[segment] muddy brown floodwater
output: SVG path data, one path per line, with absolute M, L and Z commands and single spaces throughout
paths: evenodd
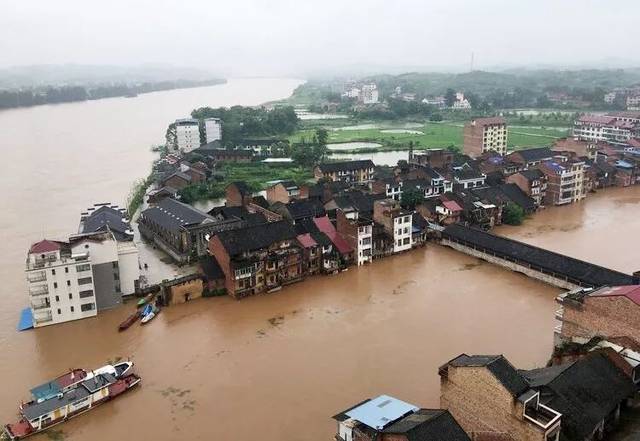
M 27 398 L 29 388 L 72 367 L 93 367 L 120 357 L 132 357 L 143 380 L 142 386 L 123 397 L 58 427 L 64 440 L 112 441 L 116 439 L 191 440 L 328 440 L 336 429 L 330 416 L 365 397 L 387 393 L 428 408 L 439 406 L 438 366 L 460 353 L 504 353 L 517 367 L 530 368 L 546 362 L 552 347 L 556 289 L 434 244 L 334 276 L 312 278 L 278 292 L 237 302 L 227 298 L 200 299 L 185 305 L 167 308 L 147 327 L 134 326 L 124 333 L 117 333 L 117 325 L 131 312 L 132 304 L 101 314 L 96 318 L 20 333 L 14 331 L 19 308 L 27 302 L 21 266 L 26 248 L 41 225 L 53 225 L 53 232 L 64 232 L 76 226 L 78 211 L 115 191 L 122 192 L 132 177 L 144 175 L 144 165 L 114 171 L 103 165 L 106 158 L 99 150 L 90 154 L 102 158 L 96 166 L 87 159 L 66 164 L 62 178 L 45 191 L 28 180 L 39 172 L 35 165 L 26 173 L 5 161 L 3 173 L 13 173 L 12 194 L 2 194 L 9 211 L 2 214 L 3 252 L 0 274 L 4 277 L 0 313 L 0 421 L 14 419 L 19 401 Z M 640 233 L 640 187 L 596 194 L 580 205 L 545 211 L 518 228 L 499 228 L 504 234 L 629 272 L 635 269 L 638 253 L 626 244 Z M 288 94 L 298 82 L 253 85 L 261 91 L 268 86 L 272 97 L 257 94 L 264 101 Z M 45 110 L 31 109 L 39 119 L 26 112 L 27 126 L 45 127 Z M 110 177 L 94 182 L 84 176 L 86 166 Z M 107 101 L 77 108 L 83 115 L 94 106 L 115 106 Z M 104 131 L 116 130 L 117 123 L 106 121 Z M 52 166 L 42 165 L 46 174 L 55 176 Z M 163 105 L 151 100 L 152 111 L 157 112 Z M 139 159 L 149 161 L 151 155 L 138 153 Z M 247 93 L 247 82 L 236 93 Z M 75 181 L 73 192 L 64 190 Z M 117 108 L 119 121 L 124 108 Z M 43 155 L 53 155 L 43 146 Z M 100 148 L 111 148 L 103 140 Z M 47 440 L 43 434 L 34 440 Z

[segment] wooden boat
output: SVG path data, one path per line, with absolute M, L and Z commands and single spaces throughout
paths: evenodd
M 141 314 L 140 310 L 136 310 L 136 311 L 125 319 L 119 326 L 119 331 L 123 331 L 127 329 L 132 325 L 140 318 Z
M 4 425 L 4 433 L 12 440 L 19 440 L 43 431 L 74 417 L 86 412 L 122 394 L 140 383 L 142 378 L 130 372 L 133 366 L 133 362 L 123 362 L 113 365 L 108 365 L 88 373 L 84 380 L 73 384 L 53 397 L 40 401 L 34 400 L 20 406 L 20 419 L 15 423 Z

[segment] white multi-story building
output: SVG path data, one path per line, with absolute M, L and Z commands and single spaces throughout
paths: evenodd
M 413 245 L 412 234 L 412 213 L 401 208 L 400 202 L 392 199 L 383 199 L 374 202 L 374 212 L 373 216 L 375 222 L 383 226 L 385 230 L 393 239 L 393 254 L 411 249 Z
M 95 316 L 97 312 L 92 270 L 91 258 L 87 251 L 74 253 L 68 243 L 48 240 L 43 240 L 32 245 L 28 253 L 25 272 L 28 285 L 28 292 L 34 327 L 39 327 Z
M 606 104 L 610 104 L 610 105 L 614 103 L 616 99 L 617 93 L 614 91 L 605 94 L 603 99 Z
M 176 145 L 177 149 L 186 152 L 190 152 L 196 149 L 200 146 L 200 136 L 198 120 L 189 118 L 181 119 L 176 120 Z
M 627 110 L 631 110 L 629 111 L 636 110 L 640 110 L 640 94 L 636 95 L 631 95 L 627 96 L 626 103 Z
M 575 120 L 573 131 L 574 139 L 578 140 L 599 142 L 600 141 L 608 142 L 614 144 L 626 144 L 628 140 L 632 138 L 635 128 L 635 124 L 622 118 L 611 115 L 584 115 Z
M 220 118 L 208 118 L 203 122 L 205 123 L 206 143 L 209 143 L 223 139 L 222 138 L 222 124 Z
M 373 104 L 378 103 L 379 99 L 379 93 L 376 84 L 366 84 L 361 87 L 360 99 L 363 104 Z

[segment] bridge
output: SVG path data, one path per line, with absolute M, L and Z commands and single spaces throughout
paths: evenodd
M 483 231 L 458 224 L 454 224 L 446 227 L 440 234 L 440 243 L 444 245 L 478 258 L 507 268 L 558 287 L 571 290 L 579 288 L 640 284 L 640 277 L 623 273 L 518 241 L 503 237 Z

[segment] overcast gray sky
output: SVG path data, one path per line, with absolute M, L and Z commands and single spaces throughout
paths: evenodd
M 502 65 L 577 64 L 609 61 L 613 64 L 639 64 L 640 54 L 637 44 L 640 39 L 640 0 L 330 0 L 316 1 L 294 0 L 95 0 L 0 0 L 0 67 L 30 64 L 119 64 L 162 63 L 211 69 L 220 72 L 247 75 L 291 73 L 346 66 L 413 66 L 466 69 L 473 51 L 478 69 Z

